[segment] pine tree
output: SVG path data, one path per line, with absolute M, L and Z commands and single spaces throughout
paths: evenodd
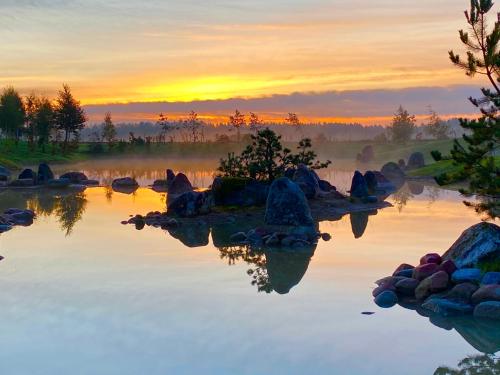
M 440 117 L 434 110 L 430 109 L 429 119 L 425 129 L 428 134 L 439 140 L 449 139 L 449 131 L 450 131 L 449 127 Z
M 102 139 L 104 139 L 107 143 L 109 148 L 111 149 L 116 139 L 116 134 L 117 134 L 115 125 L 114 125 L 112 120 L 111 113 L 107 112 L 109 113 L 106 113 L 104 121 L 102 125 L 102 129 L 101 133 Z
M 63 150 L 66 151 L 71 134 L 77 139 L 78 139 L 80 131 L 85 127 L 85 123 L 87 119 L 85 113 L 80 104 L 73 96 L 68 85 L 63 85 L 63 89 L 58 93 L 58 97 L 56 101 L 55 112 L 55 119 L 57 128 L 64 133 Z
M 414 115 L 410 115 L 408 111 L 401 106 L 400 106 L 394 116 L 392 123 L 388 129 L 391 136 L 392 141 L 395 143 L 400 143 L 404 144 L 410 141 L 416 127 L 416 120 Z
M 240 140 L 240 129 L 246 125 L 246 121 L 245 117 L 239 110 L 235 110 L 235 111 L 234 115 L 229 116 L 229 125 L 237 131 L 237 141 L 239 144 Z
M 456 140 L 451 154 L 455 163 L 463 168 L 459 177 L 469 179 L 469 188 L 461 191 L 465 194 L 476 194 L 483 198 L 483 204 L 473 205 L 478 212 L 486 212 L 493 217 L 498 217 L 500 210 L 500 167 L 495 162 L 495 157 L 498 153 L 500 145 L 500 124 L 498 113 L 500 106 L 500 54 L 499 50 L 500 34 L 500 24 L 498 20 L 490 32 L 487 26 L 487 16 L 493 6 L 493 2 L 489 0 L 472 0 L 470 11 L 465 12 L 467 22 L 470 27 L 470 32 L 459 31 L 460 39 L 467 49 L 467 60 L 462 60 L 460 56 L 451 51 L 449 53 L 451 61 L 457 66 L 465 71 L 466 75 L 472 77 L 478 74 L 487 77 L 492 87 L 482 89 L 483 97 L 479 99 L 469 98 L 473 105 L 481 111 L 482 115 L 479 119 L 472 120 L 460 119 L 460 125 L 469 132 L 463 136 L 462 144 Z

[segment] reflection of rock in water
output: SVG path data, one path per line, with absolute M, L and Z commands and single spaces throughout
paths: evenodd
M 307 270 L 311 258 L 314 253 L 314 248 L 309 252 L 288 252 L 268 251 L 265 253 L 266 257 L 266 265 L 269 282 L 273 290 L 280 294 L 286 294 L 301 281 Z
M 410 192 L 414 195 L 421 195 L 424 191 L 425 186 L 422 182 L 414 181 L 408 181 L 407 184 Z
M 113 191 L 116 192 L 129 195 L 135 193 L 139 186 L 123 186 L 115 185 L 111 187 Z
M 196 221 L 191 224 L 187 225 L 182 225 L 178 227 L 174 228 L 169 228 L 168 231 L 171 236 L 180 241 L 186 246 L 191 248 L 207 246 L 209 243 L 209 235 L 210 231 L 209 227 L 207 223 L 203 221 Z
M 447 330 L 451 330 L 455 329 L 467 342 L 477 350 L 486 354 L 493 354 L 500 351 L 500 325 L 495 321 L 479 319 L 469 316 L 445 317 L 441 315 L 433 313 L 423 308 L 418 304 L 416 304 L 412 301 L 407 302 L 403 301 L 398 304 L 405 308 L 415 310 L 421 315 L 429 318 L 430 322 L 437 327 Z
M 377 210 L 373 210 L 375 211 L 361 212 L 351 213 L 350 216 L 351 228 L 355 238 L 357 239 L 362 237 L 366 229 L 368 224 L 369 216 L 377 215 Z

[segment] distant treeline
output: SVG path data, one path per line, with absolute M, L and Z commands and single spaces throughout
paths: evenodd
M 285 141 L 296 141 L 305 137 L 321 141 L 354 141 L 378 139 L 384 141 L 390 139 L 387 128 L 381 125 L 364 125 L 353 123 L 304 123 L 297 126 L 290 126 L 287 122 L 277 123 L 266 123 L 262 125 L 268 127 L 282 136 Z M 116 139 L 128 141 L 131 133 L 138 137 L 157 137 L 163 133 L 163 127 L 154 122 L 141 122 L 137 123 L 116 123 Z M 238 133 L 230 124 L 220 124 L 202 123 L 200 131 L 203 135 L 203 139 L 207 141 L 237 141 Z M 167 141 L 181 142 L 184 140 L 179 122 L 168 122 L 168 126 L 175 130 L 167 134 Z M 89 125 L 81 132 L 82 140 L 94 141 L 97 135 L 101 131 L 102 125 Z M 460 137 L 464 130 L 459 126 L 458 119 L 443 121 L 449 130 L 449 137 L 454 138 Z M 414 138 L 431 139 L 436 138 L 427 132 L 427 124 L 416 126 Z M 243 136 L 253 133 L 253 129 L 248 126 L 242 126 L 238 132 Z

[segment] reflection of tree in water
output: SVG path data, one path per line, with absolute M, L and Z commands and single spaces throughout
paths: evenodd
M 398 210 L 401 213 L 403 209 L 407 204 L 410 199 L 414 197 L 407 185 L 406 185 L 403 187 L 395 193 L 393 195 L 393 199 Z
M 235 246 L 233 247 L 219 247 L 221 259 L 227 259 L 229 265 L 232 265 L 241 260 L 252 266 L 246 273 L 252 277 L 252 285 L 256 285 L 259 293 L 263 291 L 267 293 L 275 292 L 279 294 L 288 294 L 293 287 L 299 284 L 306 272 L 314 251 L 314 247 L 300 250 L 296 249 L 279 249 L 253 250 L 247 246 Z
M 84 192 L 78 192 L 61 196 L 55 196 L 48 194 L 35 194 L 29 197 L 26 202 L 26 206 L 37 214 L 37 216 L 47 216 L 55 215 L 61 225 L 61 227 L 66 233 L 66 235 L 70 235 L 76 223 L 81 220 L 86 208 L 88 202 Z
M 253 278 L 251 284 L 257 286 L 258 292 L 262 292 L 271 293 L 273 290 L 267 271 L 266 258 L 264 253 L 252 251 L 249 246 L 231 246 L 229 247 L 223 247 L 219 248 L 220 254 L 220 259 L 228 261 L 228 265 L 234 265 L 239 261 L 243 261 L 252 266 L 252 267 L 247 270 L 247 274 Z
M 88 202 L 84 193 L 77 193 L 77 194 L 68 196 L 60 197 L 55 209 L 55 213 L 61 225 L 62 229 L 66 231 L 66 235 L 70 235 L 76 223 L 81 220 L 86 208 Z
M 109 203 L 112 203 L 113 191 L 112 187 L 110 186 L 105 186 L 104 189 L 106 201 Z
M 500 358 L 494 355 L 488 354 L 484 355 L 476 355 L 467 357 L 458 363 L 458 368 L 454 369 L 449 367 L 439 367 L 434 373 L 434 375 L 500 375 Z

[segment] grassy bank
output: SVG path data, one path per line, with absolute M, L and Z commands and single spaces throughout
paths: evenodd
M 32 150 L 26 142 L 20 142 L 16 145 L 9 142 L 2 141 L 0 144 L 0 165 L 1 165 L 10 169 L 19 169 L 27 165 L 37 164 L 41 162 L 56 163 L 63 163 L 79 161 L 87 158 L 90 156 L 86 151 L 88 147 L 84 145 L 80 146 L 79 150 L 67 155 L 63 155 L 59 153 L 53 153 L 50 146 L 47 147 L 45 151 L 38 149 Z
M 432 163 L 422 168 L 414 170 L 409 172 L 409 175 L 415 177 L 435 177 L 445 173 L 455 173 L 460 172 L 460 166 L 454 165 L 452 160 L 444 160 Z M 495 157 L 495 161 L 496 165 L 500 167 L 500 156 Z

